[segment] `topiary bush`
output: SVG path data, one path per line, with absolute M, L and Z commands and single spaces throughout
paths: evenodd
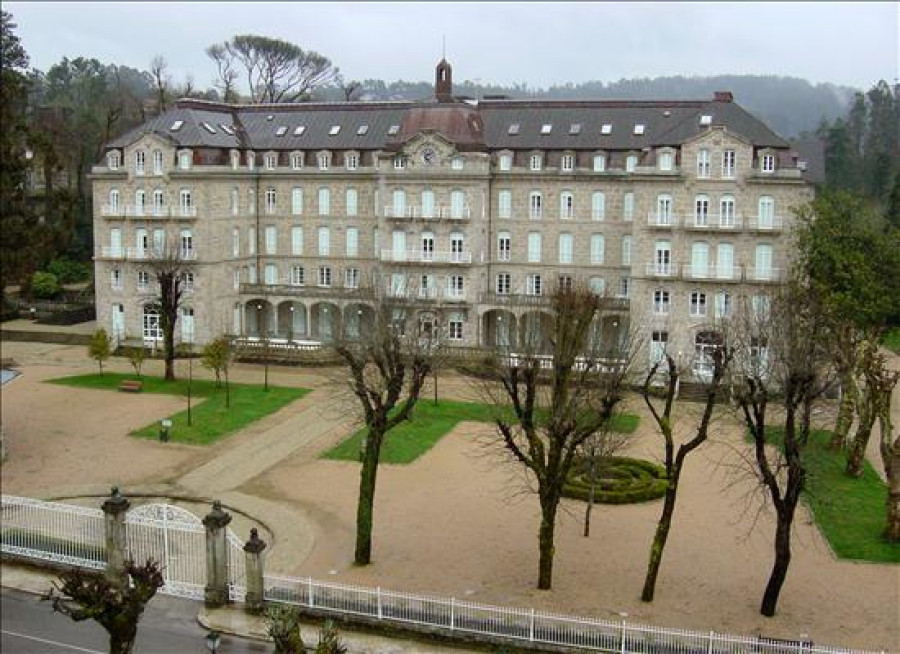
M 642 459 L 627 457 L 607 457 L 599 463 L 594 495 L 594 503 L 615 504 L 637 503 L 657 499 L 665 494 L 667 483 L 665 468 Z M 563 496 L 587 502 L 590 493 L 589 460 L 585 457 L 579 457 L 576 462 L 563 490 Z
M 31 285 L 32 292 L 35 298 L 40 299 L 52 299 L 58 296 L 62 289 L 57 278 L 53 273 L 45 272 L 35 272 L 32 278 Z

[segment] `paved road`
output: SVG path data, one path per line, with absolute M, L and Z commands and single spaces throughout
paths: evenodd
M 108 647 L 106 632 L 93 621 L 76 623 L 65 616 L 54 612 L 48 603 L 42 602 L 34 595 L 8 589 L 2 589 L 2 622 L 0 648 L 4 654 L 106 654 Z M 190 601 L 158 596 L 152 600 L 139 625 L 135 654 L 209 654 L 204 640 L 206 633 L 195 620 L 199 604 Z M 271 645 L 227 636 L 223 636 L 217 654 L 258 654 L 271 652 Z

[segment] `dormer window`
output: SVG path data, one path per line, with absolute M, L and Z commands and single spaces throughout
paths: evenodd
M 153 150 L 153 175 L 163 175 L 163 153 L 159 150 Z
M 398 155 L 393 158 L 393 168 L 396 170 L 401 170 L 406 168 L 406 158 L 402 156 Z
M 246 163 L 249 170 L 254 170 L 255 166 L 255 153 L 249 150 L 246 154 Z
M 671 152 L 666 151 L 659 154 L 658 161 L 658 167 L 660 171 L 673 171 L 673 162 L 674 158 Z
M 290 155 L 291 167 L 294 170 L 301 170 L 303 167 L 303 159 L 304 161 L 303 153 L 295 152 Z
M 761 157 L 761 172 L 766 173 L 773 173 L 775 170 L 775 156 L 772 154 L 766 154 Z
M 507 171 L 511 170 L 512 164 L 512 155 L 508 154 L 504 154 L 499 156 L 499 169 L 502 171 Z
M 237 150 L 232 150 L 230 154 L 231 164 L 233 170 L 237 170 L 240 165 L 240 154 Z
M 635 124 L 634 126 L 633 133 L 636 135 L 643 135 L 645 131 L 645 125 L 641 124 Z
M 575 155 L 563 155 L 561 159 L 561 171 L 566 172 L 570 172 L 574 171 L 575 167 Z
M 296 126 L 293 132 L 294 137 L 295 136 L 302 136 L 304 133 L 306 129 L 305 125 L 300 125 Z
M 606 170 L 606 156 L 603 154 L 595 154 L 593 158 L 593 170 L 596 172 L 602 172 Z
M 535 154 L 530 156 L 530 170 L 535 171 L 540 171 L 542 168 L 542 156 L 539 154 Z
M 135 175 L 145 175 L 145 160 L 146 156 L 144 150 L 139 150 L 135 152 Z
M 349 153 L 345 155 L 345 168 L 348 170 L 357 170 L 359 165 L 359 155 L 356 153 Z
M 192 154 L 190 150 L 180 151 L 178 157 L 179 169 L 184 170 L 190 169 L 192 161 Z
M 120 153 L 117 151 L 110 151 L 107 155 L 107 166 L 109 170 L 118 170 L 120 165 Z
M 328 170 L 330 167 L 331 154 L 327 152 L 322 152 L 317 156 L 318 166 L 319 170 Z
M 452 170 L 464 170 L 464 162 L 463 158 L 459 157 L 454 157 L 451 162 L 451 166 Z
M 540 133 L 543 135 L 550 134 L 552 130 L 552 124 L 543 124 L 541 128 Z
M 277 167 L 278 155 L 274 153 L 269 153 L 265 155 L 265 166 L 267 170 L 273 170 Z
M 637 155 L 627 155 L 626 162 L 626 172 L 634 172 L 637 166 L 638 160 Z
M 341 125 L 335 125 L 331 127 L 329 131 L 329 135 L 332 136 L 338 135 L 341 129 Z
M 710 126 L 712 123 L 712 116 L 710 115 L 701 115 L 700 120 L 700 125 L 703 126 Z

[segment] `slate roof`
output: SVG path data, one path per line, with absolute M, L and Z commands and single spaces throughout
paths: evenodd
M 196 100 L 181 100 L 172 109 L 110 142 L 107 147 L 124 147 L 143 133 L 152 132 L 174 140 L 179 146 L 265 150 L 374 150 L 395 148 L 398 142 L 412 136 L 409 127 L 428 128 L 432 115 L 435 131 L 456 123 L 454 114 L 468 117 L 475 113 L 483 124 L 483 144 L 467 142 L 467 150 L 475 146 L 489 150 L 510 149 L 518 150 L 543 149 L 626 150 L 678 145 L 700 134 L 707 127 L 701 124 L 701 116 L 711 116 L 711 126 L 721 126 L 760 147 L 787 148 L 790 144 L 738 105 L 726 99 L 689 101 L 551 101 L 485 100 L 474 105 L 467 103 L 410 102 L 281 104 L 277 105 L 229 105 Z M 602 134 L 602 125 L 612 125 L 611 134 Z M 176 132 L 171 128 L 177 119 L 184 122 Z M 509 126 L 519 124 L 518 134 L 510 134 Z M 644 125 L 643 134 L 635 134 L 635 124 Z M 542 133 L 542 125 L 553 125 L 549 133 Z M 393 125 L 399 126 L 400 134 L 389 133 Z M 369 126 L 364 134 L 357 133 L 361 125 Z M 304 126 L 303 134 L 294 134 L 297 126 Z M 229 135 L 222 125 L 230 126 L 235 134 Z M 580 125 L 578 132 L 572 134 L 571 125 Z M 204 128 L 203 123 L 210 124 L 215 134 Z M 287 128 L 280 137 L 277 132 L 282 126 Z M 335 135 L 331 133 L 335 126 L 341 127 Z M 453 134 L 444 134 L 453 141 Z

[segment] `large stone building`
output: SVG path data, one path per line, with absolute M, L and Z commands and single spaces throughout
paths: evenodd
M 739 296 L 760 302 L 785 273 L 793 208 L 813 196 L 805 165 L 786 142 L 732 101 L 727 91 L 703 101 L 522 101 L 487 98 L 476 102 L 453 97 L 450 65 L 441 60 L 436 69 L 435 98 L 421 102 L 230 105 L 188 100 L 107 145 L 105 163 L 94 168 L 97 319 L 121 339 L 160 339 L 152 264 L 162 251 L 185 261 L 185 292 L 178 334 L 200 344 L 222 333 L 324 342 L 343 332 L 356 334 L 377 302 L 394 302 L 415 312 L 422 329 L 440 329 L 453 344 L 515 347 L 526 329 L 541 323 L 549 292 L 560 283 L 583 282 L 612 297 L 621 314 L 604 327 L 621 330 L 638 324 L 654 352 L 666 346 L 688 353 L 709 340 L 710 325 L 731 312 Z

